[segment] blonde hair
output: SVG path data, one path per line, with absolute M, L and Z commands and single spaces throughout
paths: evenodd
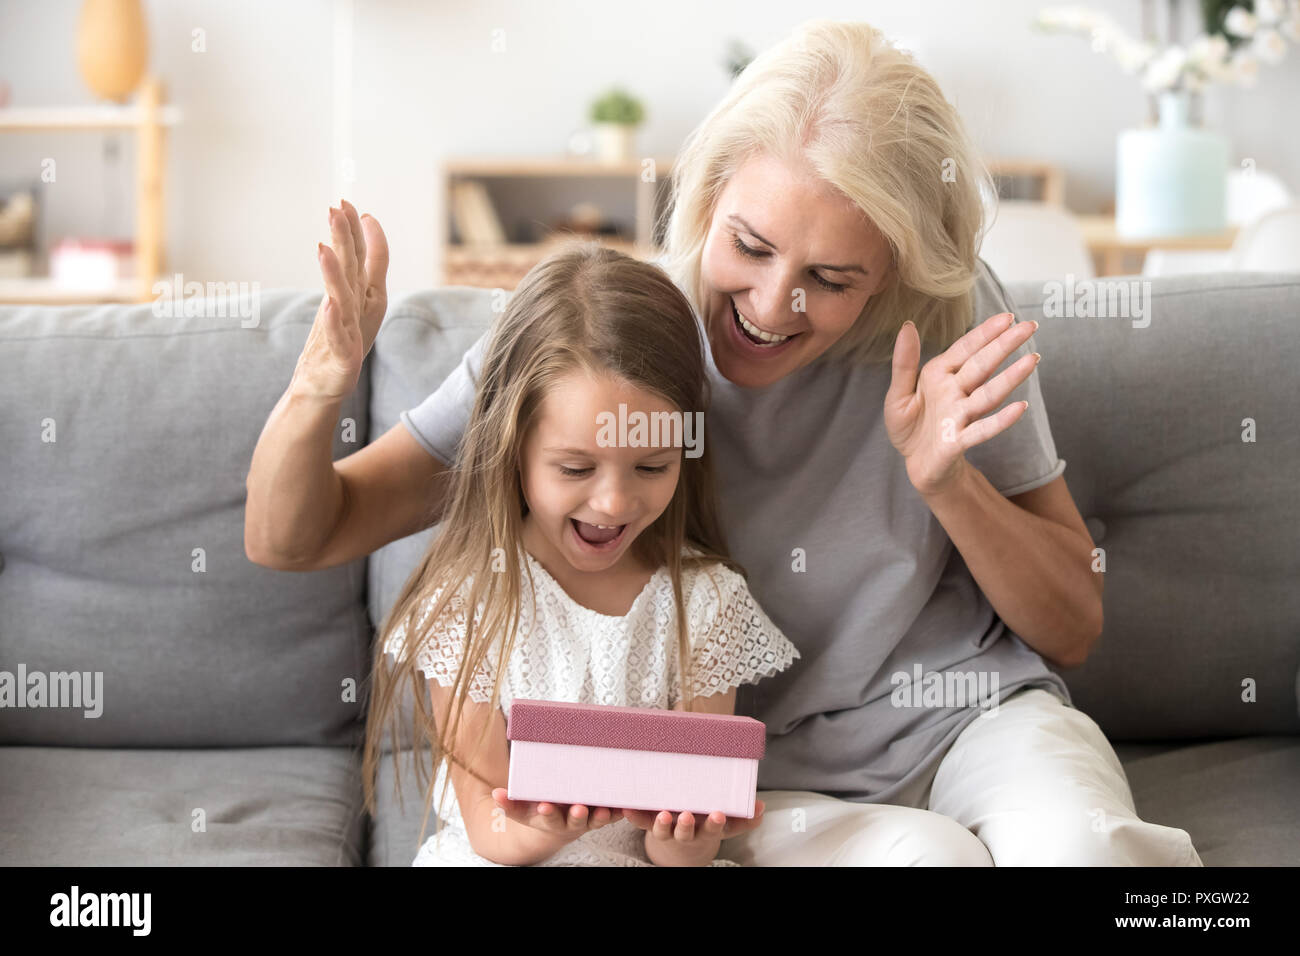
M 432 746 L 433 773 L 426 782 L 419 759 L 417 778 L 426 789 L 422 841 L 438 767 L 449 758 L 469 769 L 487 738 L 488 723 L 470 754 L 453 754 L 452 748 L 470 688 L 497 635 L 503 636 L 496 658 L 491 704 L 499 707 L 501 680 L 514 648 L 524 575 L 532 587 L 531 571 L 522 557 L 521 533 L 527 509 L 518 470 L 523 446 L 549 389 L 573 370 L 610 376 L 659 395 L 684 414 L 707 410 L 709 395 L 703 335 L 688 301 L 661 269 L 594 243 L 578 242 L 544 259 L 527 274 L 491 328 L 472 412 L 450 475 L 449 499 L 439 531 L 404 586 L 377 637 L 362 764 L 365 807 L 374 815 L 376 780 L 386 726 L 390 733 L 395 764 L 399 749 L 398 692 L 411 689 L 416 745 Z M 689 710 L 691 697 L 690 655 L 682 591 L 682 568 L 720 562 L 744 576 L 744 568 L 728 556 L 716 509 L 711 456 L 706 442 L 700 457 L 683 457 L 676 489 L 666 509 L 630 546 L 636 559 L 669 571 L 675 600 L 682 697 Z M 433 721 L 428 710 L 429 690 L 412 648 L 422 646 L 430 632 L 453 621 L 466 631 L 449 711 Z M 404 652 L 395 662 L 382 649 L 399 626 L 405 626 Z M 459 619 L 451 601 L 468 581 L 464 607 L 478 610 Z M 684 543 L 693 545 L 693 554 L 683 554 Z M 421 607 L 438 593 L 425 614 Z M 400 770 L 394 784 L 400 799 Z M 444 785 L 438 815 L 448 788 Z
M 818 19 L 803 22 L 790 37 L 757 56 L 736 79 L 725 97 L 689 135 L 676 162 L 666 229 L 666 268 L 703 316 L 707 296 L 702 284 L 701 259 L 717 202 L 731 175 L 751 157 L 762 153 L 792 165 L 807 165 L 854 203 L 885 237 L 893 256 L 884 286 L 871 296 L 852 328 L 825 353 L 861 363 L 889 362 L 898 332 L 908 319 L 915 324 L 924 348 L 946 348 L 970 327 L 985 195 L 995 195 L 992 178 L 969 139 L 961 119 L 928 72 L 868 24 Z

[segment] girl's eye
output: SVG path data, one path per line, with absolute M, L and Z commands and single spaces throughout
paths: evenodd
M 591 469 L 573 469 L 562 465 L 558 466 L 561 473 L 567 476 L 580 476 L 585 474 Z
M 659 466 L 640 466 L 642 471 L 653 474 L 661 474 L 666 472 L 670 466 L 667 465 L 663 465 Z
M 763 258 L 768 254 L 752 248 L 743 243 L 738 236 L 733 236 L 733 245 L 739 253 L 749 258 Z M 821 276 L 814 273 L 813 277 L 824 289 L 837 294 L 842 294 L 847 290 L 848 286 L 827 281 Z

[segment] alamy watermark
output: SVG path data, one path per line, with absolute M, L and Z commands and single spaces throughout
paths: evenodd
M 151 892 L 145 892 L 83 892 L 75 883 L 67 893 L 56 893 L 50 897 L 51 910 L 49 918 L 50 925 L 54 927 L 118 927 L 131 928 L 133 936 L 148 936 L 151 931 Z
M 890 697 L 892 706 L 900 708 L 965 708 L 977 706 L 985 711 L 979 718 L 995 716 L 998 708 L 1000 681 L 998 671 L 922 671 L 921 663 L 915 663 L 911 674 L 905 671 L 896 671 L 889 678 L 894 687 Z
M 181 273 L 168 278 L 158 279 L 150 289 L 155 297 L 152 304 L 154 316 L 166 318 L 193 317 L 238 317 L 242 328 L 256 328 L 260 321 L 260 284 L 256 282 L 211 282 L 185 281 Z
M 82 708 L 86 718 L 99 718 L 103 711 L 103 672 L 55 671 L 50 672 L 28 671 L 25 664 L 19 663 L 16 673 L 0 669 L 0 708 Z
M 683 413 L 679 411 L 646 413 L 639 411 L 628 412 L 626 404 L 620 402 L 617 414 L 605 410 L 596 415 L 598 447 L 644 447 L 657 448 L 683 447 L 686 458 L 699 458 L 703 452 L 704 413 L 700 411 L 692 413 Z
M 1050 280 L 1043 284 L 1043 316 L 1049 318 L 1068 317 L 1131 318 L 1133 328 L 1147 328 L 1150 324 L 1150 281 L 1133 279 L 1123 280 L 1099 279 L 1087 279 L 1077 282 L 1073 273 L 1066 273 L 1064 281 Z

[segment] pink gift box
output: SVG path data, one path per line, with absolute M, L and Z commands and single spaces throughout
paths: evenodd
M 765 724 L 750 717 L 553 701 L 515 699 L 511 705 L 506 735 L 511 742 L 508 797 L 513 800 L 672 812 L 689 811 L 700 816 L 719 810 L 732 817 L 753 818 L 758 764 L 765 750 Z

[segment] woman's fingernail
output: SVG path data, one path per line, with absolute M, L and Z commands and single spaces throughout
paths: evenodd
M 1033 354 L 1035 358 L 1035 366 L 1041 361 L 1041 353 L 1035 352 L 1031 354 Z
M 323 243 L 318 242 L 318 256 L 323 258 L 325 250 Z
M 1033 321 L 1033 325 L 1035 333 L 1037 331 L 1039 327 L 1039 323 L 1037 321 Z

